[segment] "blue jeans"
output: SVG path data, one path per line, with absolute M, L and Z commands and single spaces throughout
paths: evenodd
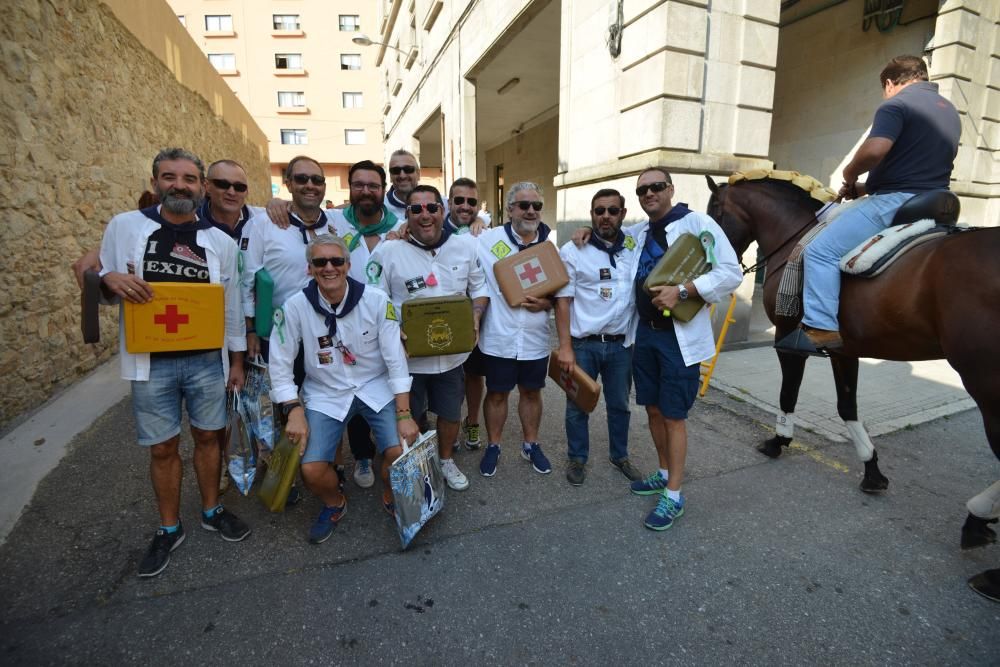
M 395 414 L 395 402 L 390 400 L 378 413 L 358 398 L 354 398 L 351 406 L 343 421 L 337 420 L 321 412 L 309 409 L 307 404 L 305 411 L 309 431 L 307 447 L 300 463 L 325 462 L 333 462 L 346 424 L 356 416 L 362 416 L 374 434 L 378 452 L 383 453 L 388 449 L 399 444 Z
M 145 446 L 160 444 L 180 434 L 182 401 L 187 409 L 190 425 L 204 431 L 218 430 L 226 426 L 226 382 L 220 349 L 202 353 L 172 357 L 158 357 L 154 355 L 150 360 L 149 381 L 132 381 L 132 404 L 139 444 Z
M 814 328 L 828 330 L 839 330 L 838 318 L 841 275 L 839 265 L 840 259 L 863 241 L 887 228 L 899 207 L 914 195 L 909 193 L 889 193 L 869 196 L 851 203 L 806 247 L 804 254 L 803 323 Z
M 595 380 L 600 376 L 603 384 L 603 391 L 607 414 L 610 458 L 617 460 L 628 456 L 627 448 L 630 419 L 629 398 L 631 383 L 632 347 L 626 348 L 619 342 L 607 342 L 572 339 L 572 345 L 577 365 Z M 568 442 L 568 458 L 586 464 L 589 452 L 588 414 L 579 409 L 570 399 L 566 400 L 565 425 Z

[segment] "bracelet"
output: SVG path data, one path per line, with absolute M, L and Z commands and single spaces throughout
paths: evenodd
M 407 420 L 412 418 L 412 413 L 408 410 L 404 411 L 397 411 L 396 419 L 398 423 L 399 422 Z

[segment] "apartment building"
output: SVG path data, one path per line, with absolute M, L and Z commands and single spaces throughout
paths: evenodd
M 269 144 L 272 194 L 287 197 L 281 178 L 282 169 L 293 156 L 305 153 L 321 162 L 328 180 L 327 197 L 336 205 L 348 200 L 347 170 L 352 163 L 368 158 L 382 163 L 385 153 L 382 140 L 382 109 L 378 69 L 375 63 L 378 47 L 358 45 L 351 40 L 366 31 L 375 32 L 377 9 L 375 1 L 309 0 L 167 0 L 181 22 L 267 136 Z

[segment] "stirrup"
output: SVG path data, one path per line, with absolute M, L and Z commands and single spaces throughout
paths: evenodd
M 774 347 L 778 352 L 803 356 L 811 356 L 828 357 L 829 353 L 824 349 L 817 348 L 812 342 L 802 328 L 798 327 L 774 345 Z

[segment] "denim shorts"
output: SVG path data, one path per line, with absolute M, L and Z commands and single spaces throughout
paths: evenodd
M 182 401 L 186 408 L 191 426 L 206 431 L 221 429 L 226 425 L 226 386 L 220 349 L 203 353 L 177 357 L 151 357 L 149 381 L 132 381 L 132 403 L 139 445 L 150 446 L 164 442 L 180 434 Z
M 517 386 L 525 389 L 534 390 L 543 388 L 548 369 L 549 357 L 533 360 L 524 360 L 510 359 L 483 354 L 487 390 L 491 392 L 510 392 Z
M 421 415 L 428 409 L 446 421 L 457 422 L 461 421 L 461 410 L 465 395 L 464 371 L 462 365 L 443 373 L 427 374 L 413 374 L 410 392 L 410 402 L 413 415 Z
M 696 397 L 700 378 L 700 363 L 685 366 L 673 326 L 655 330 L 640 320 L 637 331 L 633 357 L 633 372 L 637 404 L 645 406 L 655 405 L 666 419 L 686 419 Z
M 390 401 L 377 413 L 356 397 L 343 421 L 337 420 L 321 412 L 305 408 L 305 414 L 309 430 L 307 449 L 300 463 L 325 462 L 333 462 L 347 423 L 356 415 L 363 417 L 374 435 L 378 452 L 382 453 L 400 443 L 396 426 L 395 401 Z

